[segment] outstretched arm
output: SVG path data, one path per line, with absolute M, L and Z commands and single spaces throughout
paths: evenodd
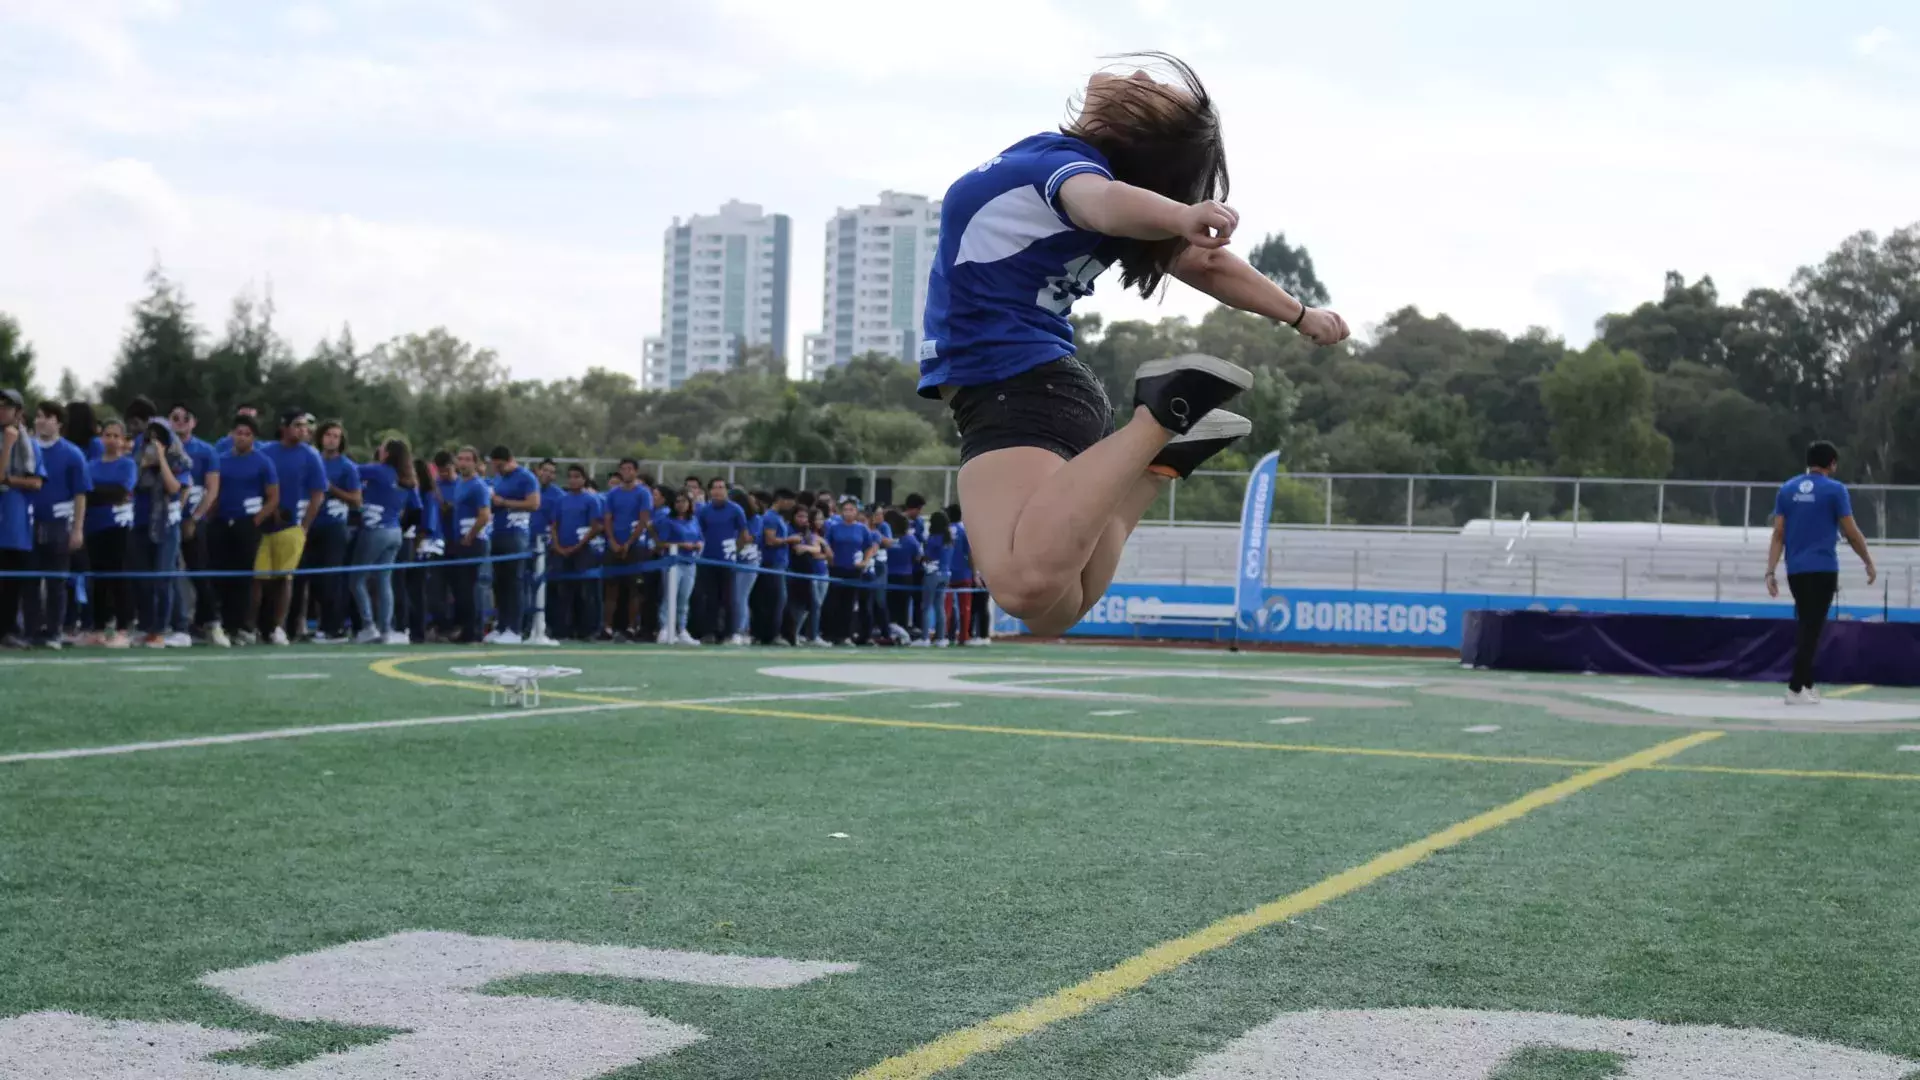
M 1226 250 L 1188 247 L 1175 262 L 1171 272 L 1177 279 L 1229 306 L 1295 326 L 1302 334 L 1320 345 L 1332 345 L 1346 339 L 1351 333 L 1343 318 L 1332 311 L 1307 307 L 1234 253 Z
M 1226 245 L 1238 223 L 1237 213 L 1221 202 L 1210 200 L 1188 206 L 1154 192 L 1090 173 L 1082 173 L 1068 178 L 1060 185 L 1057 199 L 1071 221 L 1080 228 L 1110 236 L 1152 241 L 1182 237 L 1196 247 L 1215 248 Z

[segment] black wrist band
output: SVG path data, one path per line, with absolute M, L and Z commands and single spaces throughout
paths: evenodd
M 1298 329 L 1303 321 L 1305 316 L 1309 309 L 1307 305 L 1302 304 L 1302 310 L 1296 318 L 1287 324 L 1292 328 Z

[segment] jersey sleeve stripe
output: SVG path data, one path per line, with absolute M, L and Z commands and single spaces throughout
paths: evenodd
M 1058 191 L 1062 183 L 1072 176 L 1084 173 L 1093 173 L 1113 180 L 1111 173 L 1105 168 L 1093 162 L 1084 160 L 1067 163 L 1056 169 L 1041 188 L 1045 199 L 1065 223 L 1072 225 L 1071 220 L 1057 202 Z

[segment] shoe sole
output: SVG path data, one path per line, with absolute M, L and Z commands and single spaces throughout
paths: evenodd
M 1204 416 L 1186 433 L 1169 440 L 1169 445 L 1218 439 L 1235 439 L 1245 437 L 1252 433 L 1252 424 L 1248 418 L 1222 409 L 1215 409 Z
M 1204 354 L 1187 354 L 1182 356 L 1145 362 L 1136 369 L 1134 376 L 1135 382 L 1187 370 L 1203 371 L 1231 384 L 1243 391 L 1251 387 L 1253 376 L 1250 370 L 1219 358 Z

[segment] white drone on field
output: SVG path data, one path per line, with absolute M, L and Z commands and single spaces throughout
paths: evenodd
M 534 707 L 540 704 L 540 680 L 575 676 L 581 673 L 581 669 L 559 666 L 482 665 L 451 669 L 455 675 L 488 680 L 490 693 L 490 704 L 496 707 L 505 706 Z

